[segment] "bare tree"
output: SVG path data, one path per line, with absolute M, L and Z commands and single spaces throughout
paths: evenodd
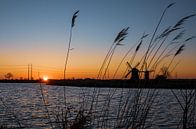
M 5 77 L 5 78 L 9 80 L 13 78 L 13 74 L 10 72 L 6 74 Z

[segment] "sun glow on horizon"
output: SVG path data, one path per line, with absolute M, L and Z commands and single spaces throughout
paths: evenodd
M 43 76 L 43 79 L 44 81 L 48 81 L 48 76 Z

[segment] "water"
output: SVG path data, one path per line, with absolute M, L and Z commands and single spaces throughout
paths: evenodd
M 64 88 L 60 86 L 47 86 L 44 84 L 36 84 L 18 84 L 4 83 L 0 83 L 0 125 L 5 125 L 13 127 L 21 125 L 22 127 L 36 129 L 41 129 L 50 128 L 51 126 L 48 116 L 50 116 L 52 121 L 56 121 L 55 115 L 61 113 L 65 106 L 70 108 L 70 119 L 72 119 L 76 113 L 81 107 L 89 109 L 93 98 L 94 88 L 86 88 L 70 87 L 66 87 L 66 106 L 63 92 Z M 162 90 L 156 90 L 157 95 L 155 99 L 152 107 L 150 111 L 148 120 L 147 121 L 153 128 L 160 129 L 173 129 L 178 127 L 182 113 L 182 111 L 179 104 L 170 90 Z M 137 93 L 137 89 L 116 89 L 103 88 L 94 90 L 99 91 L 98 102 L 93 105 L 97 105 L 94 110 L 98 112 L 97 116 L 104 115 L 98 111 L 102 111 L 108 109 L 108 118 L 111 118 L 107 124 L 108 127 L 113 126 L 115 123 L 119 105 L 121 106 L 126 103 L 126 100 L 129 99 L 130 107 L 132 106 L 131 98 L 133 98 L 136 91 Z M 103 106 L 109 98 L 107 93 L 114 93 L 110 94 L 111 98 L 109 106 Z M 145 96 L 147 92 L 152 90 L 145 89 L 142 95 Z M 103 122 L 94 122 L 94 126 L 99 124 L 103 125 Z M 43 88 L 43 97 L 40 88 Z M 179 94 L 178 90 L 174 90 L 175 93 Z M 144 96 L 141 101 L 145 100 Z M 101 118 L 97 118 L 95 119 L 101 120 Z M 57 125 L 53 125 L 57 128 Z M 122 111 L 125 112 L 126 110 Z

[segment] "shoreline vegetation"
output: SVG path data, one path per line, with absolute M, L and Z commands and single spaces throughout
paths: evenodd
M 0 83 L 40 83 L 45 83 L 48 85 L 63 86 L 80 87 L 84 87 L 95 88 L 93 87 L 100 88 L 144 88 L 163 89 L 196 89 L 196 79 L 174 79 L 160 80 L 154 79 L 146 80 L 142 79 L 138 81 L 126 80 L 114 79 L 106 80 L 92 79 L 86 78 L 88 79 L 76 79 L 70 80 L 72 79 L 63 80 L 65 79 L 60 80 L 56 79 L 50 79 L 46 82 L 42 80 L 0 80 Z

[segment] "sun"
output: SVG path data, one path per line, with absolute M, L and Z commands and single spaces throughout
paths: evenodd
M 48 81 L 48 77 L 46 76 L 44 76 L 43 79 L 44 81 Z

